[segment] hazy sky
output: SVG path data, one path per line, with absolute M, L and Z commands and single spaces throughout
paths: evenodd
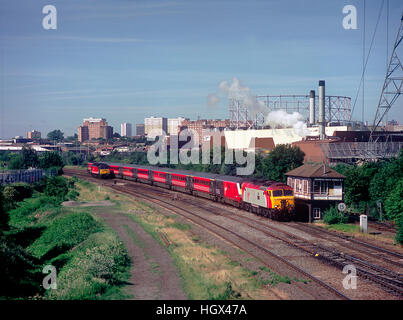
M 0 137 L 25 136 L 27 130 L 40 130 L 44 136 L 51 130 L 59 128 L 67 135 L 72 135 L 85 117 L 105 117 L 118 133 L 122 122 L 143 123 L 144 117 L 153 116 L 204 118 L 229 118 L 228 103 L 222 100 L 215 108 L 207 106 L 207 95 L 215 92 L 218 84 L 236 77 L 255 94 L 308 94 L 311 89 L 317 90 L 319 80 L 326 80 L 326 94 L 356 97 L 362 69 L 363 31 L 363 0 L 301 0 L 223 1 L 65 0 L 0 0 Z M 385 75 L 386 61 L 386 1 L 369 62 L 365 81 L 366 103 L 365 120 L 372 122 L 378 102 Z M 366 0 L 366 46 L 368 50 L 382 0 Z M 390 0 L 389 41 L 389 55 L 393 45 L 403 9 L 402 0 Z M 344 5 L 356 5 L 358 12 L 358 30 L 345 30 L 342 25 Z M 45 30 L 42 25 L 42 8 L 50 3 L 57 8 L 57 30 Z M 403 122 L 401 98 L 388 117 Z M 360 121 L 362 104 L 360 95 L 353 117 Z

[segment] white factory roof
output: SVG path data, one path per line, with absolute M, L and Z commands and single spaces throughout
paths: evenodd
M 294 142 L 300 141 L 304 138 L 295 132 L 294 128 L 285 128 L 283 129 L 274 129 L 252 130 L 236 130 L 232 131 L 228 130 L 224 131 L 226 143 L 229 149 L 248 149 L 250 146 L 250 142 L 252 137 L 257 138 L 266 138 L 270 137 L 273 138 L 274 143 L 276 146 L 280 144 L 290 144 Z M 347 126 L 336 126 L 332 127 L 326 127 L 326 136 L 332 136 L 335 131 L 347 131 Z M 319 136 L 319 127 L 310 127 L 306 129 L 310 131 L 310 134 L 307 136 Z
M 0 145 L 0 151 L 20 151 L 22 150 L 22 146 L 14 146 L 4 145 Z M 38 145 L 31 145 L 30 147 L 34 150 L 38 152 L 48 152 L 49 150 L 42 147 Z

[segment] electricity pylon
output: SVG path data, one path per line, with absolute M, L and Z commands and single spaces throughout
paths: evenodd
M 374 133 L 386 114 L 398 98 L 402 93 L 403 81 L 403 67 L 401 62 L 398 56 L 397 49 L 401 43 L 403 39 L 403 13 L 402 16 L 401 21 L 392 53 L 387 69 L 386 75 L 379 102 L 373 125 L 370 136 L 370 141 L 372 141 Z

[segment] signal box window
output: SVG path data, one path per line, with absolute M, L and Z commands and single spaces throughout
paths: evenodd
M 313 212 L 314 219 L 318 220 L 322 218 L 321 215 L 321 209 L 319 208 L 315 208 L 314 207 Z

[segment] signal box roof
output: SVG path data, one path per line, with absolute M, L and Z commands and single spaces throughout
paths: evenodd
M 328 166 L 323 164 L 305 164 L 297 168 L 286 173 L 287 176 L 299 177 L 314 178 L 332 178 L 345 179 L 346 177 L 332 169 Z

